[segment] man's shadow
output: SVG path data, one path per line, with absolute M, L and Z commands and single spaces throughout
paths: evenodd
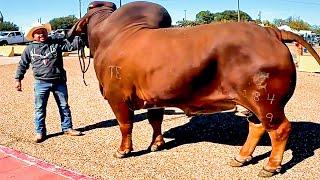
M 242 117 L 235 116 L 234 113 L 221 113 L 210 115 L 193 117 L 189 122 L 181 126 L 175 127 L 164 133 L 164 138 L 172 138 L 173 140 L 165 144 L 165 149 L 170 149 L 185 144 L 201 142 L 208 142 L 231 145 L 242 146 L 247 138 L 248 130 L 248 123 L 246 119 Z M 292 131 L 288 140 L 287 149 L 292 149 L 292 159 L 283 165 L 281 173 L 283 173 L 297 164 L 314 155 L 314 151 L 320 148 L 320 124 L 309 122 L 305 119 L 298 122 L 292 122 Z M 267 133 L 265 133 L 257 146 L 271 146 L 271 142 Z M 270 153 L 269 152 L 253 157 L 252 163 L 254 164 L 261 160 L 269 157 Z

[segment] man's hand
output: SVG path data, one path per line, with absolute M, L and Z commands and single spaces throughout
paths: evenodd
M 21 80 L 16 80 L 15 87 L 17 91 L 22 91 L 21 84 Z

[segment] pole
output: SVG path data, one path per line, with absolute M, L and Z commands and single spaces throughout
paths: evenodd
M 0 23 L 4 22 L 3 21 L 3 16 L 0 10 Z
M 184 20 L 186 21 L 187 20 L 186 17 L 186 11 L 188 10 L 184 10 L 185 16 Z
M 238 0 L 238 22 L 240 22 L 240 2 L 239 1 L 241 0 Z
M 120 6 L 119 7 L 123 6 L 122 5 L 122 1 L 120 0 Z
M 82 17 L 81 10 L 81 0 L 79 0 L 79 14 L 80 18 L 79 16 L 80 19 Z

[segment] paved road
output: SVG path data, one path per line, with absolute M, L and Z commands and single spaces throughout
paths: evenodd
M 0 65 L 11 64 L 18 63 L 20 59 L 20 56 L 8 57 L 6 57 L 0 56 Z

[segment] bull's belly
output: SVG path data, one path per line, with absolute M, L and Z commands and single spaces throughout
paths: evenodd
M 186 106 L 184 105 L 178 108 L 182 109 L 186 114 L 190 116 L 195 115 L 208 114 L 219 113 L 217 112 L 227 111 L 235 108 L 235 102 L 231 101 L 221 101 L 217 102 L 214 102 L 202 104 L 193 104 Z
M 221 88 L 212 88 L 212 91 L 206 92 L 198 91 L 193 94 L 189 94 L 188 96 L 183 96 L 182 98 L 178 96 L 176 98 L 166 99 L 160 99 L 162 98 L 156 99 L 156 98 L 151 101 L 145 100 L 143 108 L 148 109 L 152 108 L 175 107 L 179 108 L 189 115 L 211 114 L 223 111 L 234 109 L 236 104 L 235 101 L 236 93 L 232 91 L 222 91 Z
M 157 104 L 145 104 L 144 108 L 147 109 L 153 109 L 169 107 L 175 107 L 179 108 L 185 112 L 188 116 L 200 115 L 205 114 L 211 114 L 220 112 L 224 111 L 233 110 L 235 107 L 236 103 L 232 101 L 226 100 L 225 101 L 207 102 L 203 103 L 205 102 L 190 103 L 176 104 L 165 103 Z

